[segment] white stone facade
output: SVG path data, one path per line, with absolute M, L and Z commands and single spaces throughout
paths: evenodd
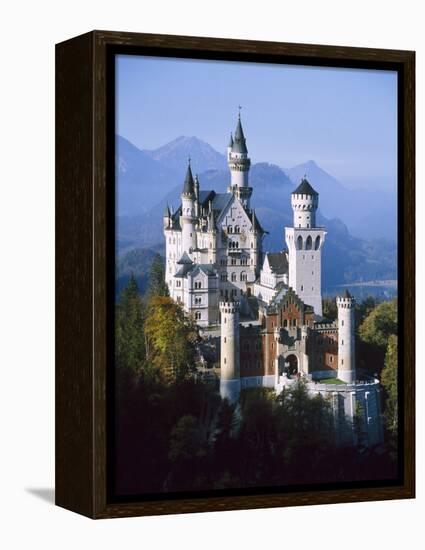
M 239 396 L 241 387 L 240 372 L 239 311 L 239 302 L 231 301 L 220 301 L 221 327 L 221 342 L 220 365 L 220 393 L 222 398 L 226 398 L 231 402 L 235 402 Z
M 181 204 L 175 213 L 167 207 L 164 216 L 164 233 L 166 245 L 166 280 L 171 297 L 182 304 L 185 310 L 190 313 L 200 326 L 214 325 L 219 323 L 219 309 L 218 304 L 220 299 L 232 299 L 241 301 L 241 312 L 248 312 L 246 297 L 251 293 L 252 287 L 259 274 L 262 256 L 262 241 L 264 233 L 250 205 L 252 190 L 248 185 L 250 162 L 241 123 L 239 117 L 234 138 L 232 137 L 228 149 L 228 161 L 230 172 L 230 183 L 226 193 L 219 193 L 201 190 L 198 178 L 194 178 L 189 164 L 181 197 Z

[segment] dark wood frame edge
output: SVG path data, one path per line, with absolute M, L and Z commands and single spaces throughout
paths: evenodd
M 56 388 L 56 504 L 92 518 L 100 518 L 243 509 L 410 498 L 415 497 L 415 341 L 411 336 L 415 332 L 415 52 L 407 51 L 191 37 L 99 31 L 94 31 L 56 45 Z M 387 62 L 403 68 L 404 118 L 405 139 L 404 144 L 404 218 L 407 222 L 403 232 L 405 255 L 404 286 L 405 295 L 404 320 L 405 359 L 404 372 L 404 452 L 404 484 L 400 486 L 244 496 L 231 496 L 119 504 L 108 504 L 106 490 L 106 232 L 106 49 L 108 45 L 137 46 L 210 52 L 269 55 L 281 61 L 285 55 L 302 59 L 327 59 L 331 62 Z

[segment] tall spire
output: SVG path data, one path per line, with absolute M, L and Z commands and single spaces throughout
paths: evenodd
M 232 152 L 247 154 L 248 152 L 246 145 L 246 142 L 241 122 L 240 111 L 239 112 L 238 119 L 236 129 L 234 135 L 234 142 L 232 146 Z
M 188 165 L 185 180 L 184 182 L 183 193 L 184 194 L 189 196 L 194 195 L 195 190 L 194 187 L 194 181 L 191 169 L 190 158 L 188 160 Z

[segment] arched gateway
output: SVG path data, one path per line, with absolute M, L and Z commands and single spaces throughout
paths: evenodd
M 296 355 L 294 354 L 290 354 L 285 357 L 284 361 L 284 365 L 285 371 L 287 375 L 292 376 L 297 374 L 299 370 L 298 365 L 298 359 Z

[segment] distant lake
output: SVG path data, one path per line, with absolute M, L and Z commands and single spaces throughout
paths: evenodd
M 369 296 L 382 300 L 389 300 L 395 298 L 397 295 L 397 280 L 389 280 L 387 281 L 369 281 L 354 283 L 348 283 L 344 285 L 338 285 L 325 288 L 322 294 L 325 297 L 334 297 L 341 294 L 346 289 L 359 301 L 361 301 Z

